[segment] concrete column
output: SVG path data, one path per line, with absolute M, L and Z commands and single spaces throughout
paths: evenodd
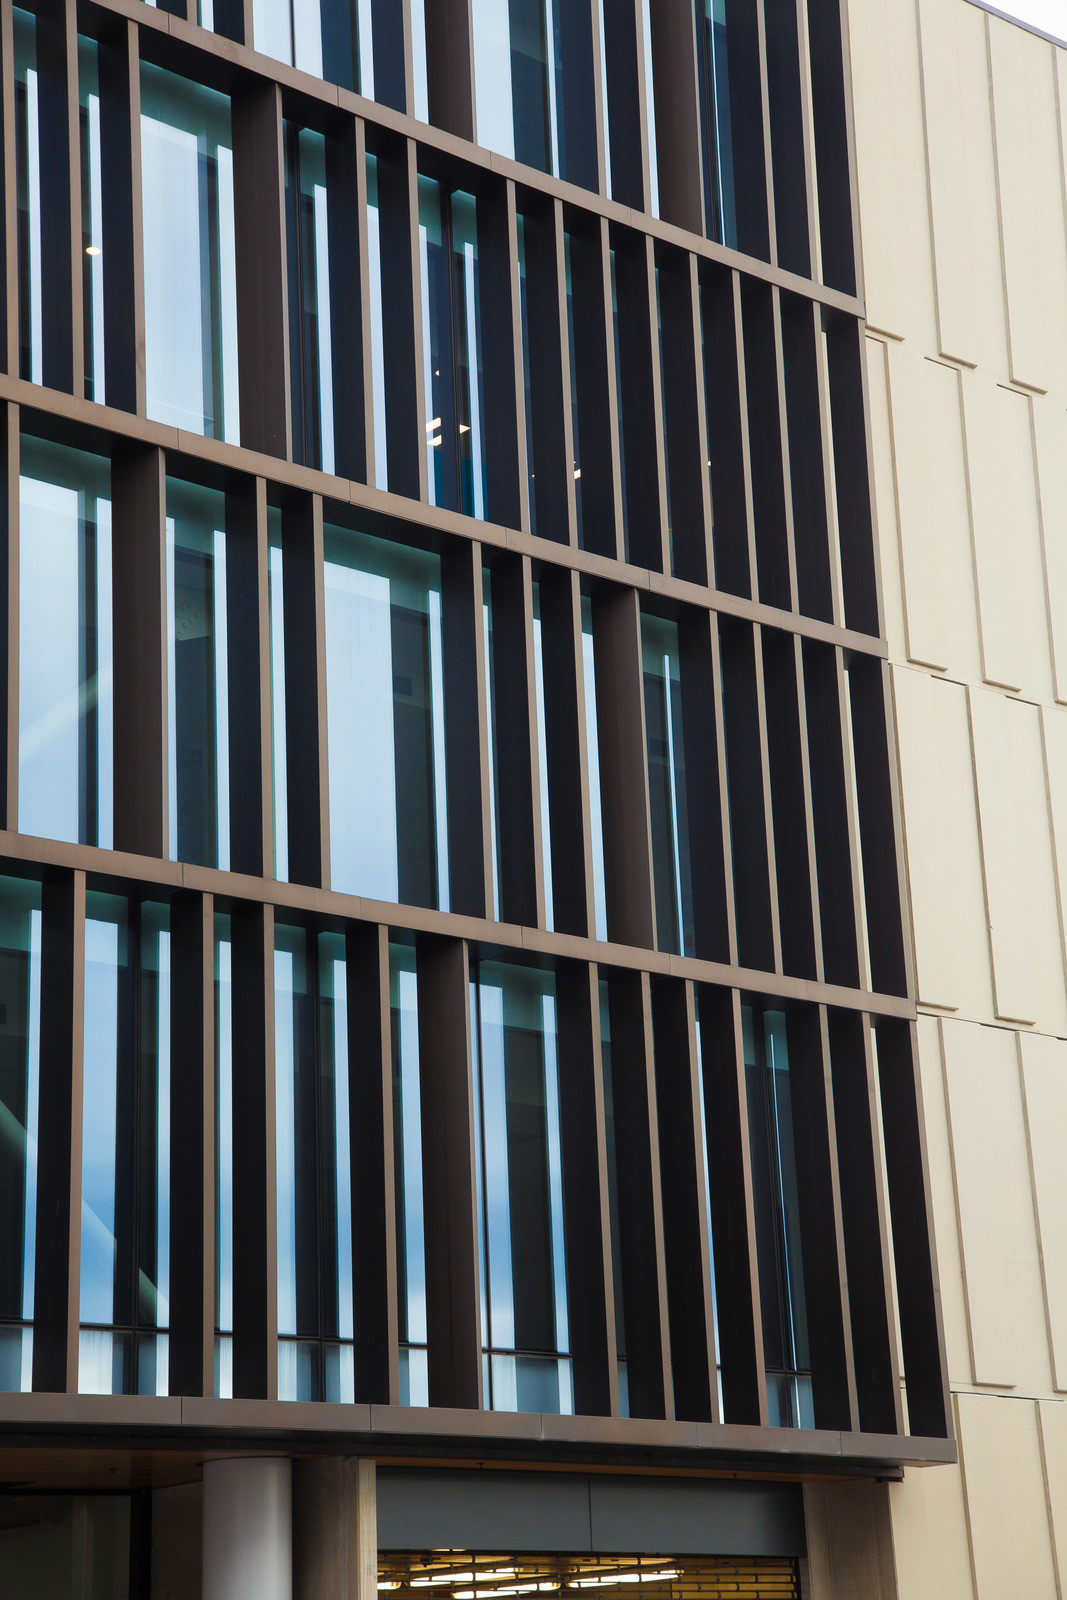
M 280 1458 L 241 1458 L 205 1462 L 203 1472 L 203 1600 L 292 1600 L 292 1526 L 291 1461 Z
M 376 1468 L 373 1460 L 335 1457 L 302 1460 L 293 1464 L 293 1600 L 377 1600 Z

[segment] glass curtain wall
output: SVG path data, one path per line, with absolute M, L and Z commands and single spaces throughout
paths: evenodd
M 141 63 L 141 141 L 147 413 L 151 419 L 199 434 L 239 443 L 236 276 L 232 147 L 229 97 L 147 63 Z
M 38 1140 L 41 948 L 41 892 L 38 883 L 0 877 L 0 1215 L 5 1220 L 0 1232 L 0 1391 L 28 1392 L 32 1386 L 32 1355 Z
M 428 1385 L 425 1232 L 423 1193 L 421 1102 L 418 1024 L 418 991 L 414 947 L 404 944 L 389 945 L 397 1275 L 398 1279 L 399 1394 L 401 1405 L 428 1405 Z
M 19 376 L 38 384 L 43 383 L 43 328 L 44 306 L 41 196 L 42 192 L 40 86 L 37 62 L 37 27 L 35 15 L 19 7 L 12 8 L 14 61 L 16 182 L 17 188 L 17 239 L 19 299 Z
M 326 144 L 323 134 L 285 122 L 285 183 L 293 453 L 295 461 L 332 473 L 335 469 L 332 349 L 331 335 Z
M 569 1352 L 554 978 L 551 973 L 493 962 L 480 962 L 472 989 L 479 1227 L 486 1402 L 493 1410 L 573 1413 L 573 1387 Z
M 233 1397 L 233 1296 L 234 1232 L 232 1020 L 232 949 L 230 916 L 224 913 L 214 913 L 215 1128 L 215 1317 L 216 1321 L 214 1391 L 219 1398 Z
M 162 905 L 89 892 L 86 907 L 82 1156 L 79 1393 L 168 1393 L 170 1161 L 170 962 L 168 910 Z
M 692 882 L 690 864 L 680 673 L 680 656 L 677 624 L 644 614 L 641 619 L 646 750 L 648 773 L 657 941 L 660 949 L 683 955 L 694 955 Z
M 19 483 L 19 827 L 21 832 L 110 848 L 112 843 L 113 779 L 112 660 L 112 578 L 109 462 L 92 454 L 22 436 Z
M 270 651 L 273 839 L 274 876 L 279 881 L 288 881 L 288 805 L 284 599 L 284 563 L 281 513 L 277 507 L 268 507 L 268 595 Z
M 605 1124 L 605 1147 L 608 1185 L 609 1221 L 620 1416 L 629 1416 L 629 1400 L 625 1310 L 623 1294 L 622 1247 L 619 1213 L 619 1175 L 616 1144 L 612 1062 L 610 1000 L 609 983 L 604 979 L 598 981 L 600 1024 L 600 1034 Z
M 754 1003 L 742 1007 L 745 1069 L 769 1421 L 771 1426 L 813 1427 L 814 1422 L 789 1070 L 786 1017 L 783 1011 L 765 1009 Z
M 168 477 L 166 524 L 170 858 L 227 870 L 230 862 L 226 553 L 224 494 Z
M 375 155 L 367 153 L 368 288 L 370 307 L 370 328 L 369 341 L 372 375 L 374 484 L 386 490 L 389 486 L 387 421 L 386 417 L 384 323 L 382 288 L 381 236 L 378 197 L 378 161 Z
M 695 0 L 698 73 L 706 231 L 710 237 L 731 248 L 738 248 L 733 168 L 727 27 L 727 0 Z
M 437 556 L 329 526 L 325 531 L 325 616 L 332 887 L 377 899 L 449 909 L 440 560 Z
M 345 946 L 342 934 L 279 926 L 275 930 L 275 1035 L 277 1194 L 278 1390 L 279 1399 L 353 1402 L 354 1394 L 351 1172 Z
M 374 72 L 372 42 L 372 0 L 252 0 L 253 41 L 255 50 L 374 99 Z
M 588 780 L 593 876 L 593 933 L 597 939 L 606 940 L 608 936 L 606 904 L 606 888 L 595 669 L 594 639 L 591 600 L 583 595 L 581 605 L 583 662 L 582 674 Z
M 564 0 L 472 0 L 477 143 L 540 170 L 567 178 L 562 18 L 561 11 Z
M 554 912 L 552 837 L 549 785 L 544 648 L 541 617 L 540 586 L 536 581 L 533 585 L 533 623 L 534 681 L 537 748 L 537 775 L 541 821 L 541 860 L 544 901 L 545 927 L 550 931 L 555 929 Z
M 486 476 L 476 206 L 475 196 L 462 191 L 451 192 L 434 180 L 420 175 L 418 181 L 427 474 L 430 503 L 485 519 Z
M 104 308 L 103 206 L 101 136 L 101 106 L 99 89 L 98 46 L 94 39 L 78 36 L 79 125 L 81 163 L 82 273 L 84 333 L 84 374 L 86 398 L 102 404 L 106 402 Z

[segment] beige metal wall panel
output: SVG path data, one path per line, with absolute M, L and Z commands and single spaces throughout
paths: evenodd
M 1067 241 L 1065 235 L 1053 46 L 1018 27 L 991 16 L 988 23 L 990 61 L 1012 379 L 1039 389 L 1064 391 L 1067 385 Z
M 1038 1414 L 1042 1443 L 1053 1546 L 1061 1595 L 1067 1591 L 1067 1401 L 1051 1400 L 1038 1403 Z
M 970 1383 L 972 1369 L 960 1241 L 956 1216 L 956 1193 L 946 1096 L 940 1020 L 920 1014 L 917 1025 L 924 1122 L 926 1131 L 931 1197 L 942 1304 L 943 1325 L 950 1383 Z
M 1014 1031 L 946 1018 L 940 1023 L 974 1383 L 1023 1388 L 1030 1393 L 1050 1393 L 1051 1377 L 1016 1040 Z
M 1049 1032 L 1067 1032 L 1063 975 L 1063 961 L 1039 708 L 980 687 L 969 690 L 970 708 L 996 1013 L 1003 1020 L 1036 1023 Z
M 1045 590 L 1029 397 L 995 383 L 982 373 L 963 373 L 962 386 L 982 656 L 982 675 L 987 682 L 1027 693 L 1034 698 L 1051 697 L 1051 664 L 1047 642 Z
M 899 1600 L 975 1600 L 962 1478 L 958 1465 L 908 1473 L 903 1482 L 889 1486 Z
M 1047 786 L 1061 923 L 1061 936 L 1067 950 L 1067 717 L 1059 708 L 1050 706 L 1042 709 L 1042 724 Z
M 893 441 L 889 407 L 888 376 L 889 346 L 880 338 L 868 337 L 866 341 L 872 458 L 872 479 L 881 562 L 883 624 L 891 660 L 906 659 L 907 649 L 903 602 L 900 538 L 895 486 Z
M 1044 1475 L 1036 1402 L 1024 1399 L 964 1394 L 957 1398 L 961 1460 L 965 1482 L 968 1516 L 977 1600 L 1059 1600 L 1045 1492 Z
M 1053 666 L 1055 699 L 1067 702 L 1067 409 L 1053 397 L 1037 397 L 1032 406 L 1035 453 L 1038 475 L 1050 638 Z M 1066 98 L 1063 106 L 1067 115 Z
M 992 985 L 966 691 L 963 687 L 910 668 L 897 668 L 893 674 L 903 801 L 905 846 L 913 926 L 918 999 L 924 1003 L 983 1017 L 992 1013 Z
M 919 0 L 930 197 L 935 252 L 940 353 L 1007 375 L 1007 335 L 996 195 L 994 150 L 988 72 L 985 13 L 961 0 Z
M 1044 1035 L 1021 1035 L 1019 1043 L 1034 1200 L 1038 1231 L 1054 1388 L 1067 1392 L 1067 1161 L 1064 1156 L 1067 1133 L 1067 1041 Z
M 855 135 L 858 161 L 868 178 L 860 195 L 860 225 L 867 315 L 870 325 L 896 336 L 917 339 L 926 347 L 936 344 L 936 315 L 928 202 L 917 18 L 914 0 L 868 0 L 852 9 L 850 21 L 850 49 L 854 82 L 863 88 L 854 98 Z
M 973 562 L 958 369 L 925 358 L 909 346 L 893 345 L 888 352 L 891 414 L 908 659 L 965 676 L 980 668 L 974 592 Z

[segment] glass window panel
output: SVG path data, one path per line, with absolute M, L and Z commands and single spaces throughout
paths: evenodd
M 375 898 L 448 909 L 447 830 L 440 563 L 436 556 L 329 527 L 325 536 L 325 606 L 332 881 L 334 888 Z
M 591 601 L 582 596 L 583 687 L 593 870 L 594 932 L 596 939 L 606 940 L 608 936 L 607 926 L 605 872 L 595 673 L 595 661 Z
M 789 1073 L 786 1019 L 784 1012 L 745 1005 L 742 1015 L 758 1265 L 769 1408 L 776 1426 L 812 1426 L 809 1351 Z
M 325 137 L 287 121 L 285 125 L 286 200 L 293 449 L 295 460 L 331 473 L 335 470 L 332 350 L 330 306 L 328 212 Z
M 426 427 L 427 472 L 431 502 L 481 518 L 485 517 L 485 474 L 476 207 L 475 197 L 459 190 L 451 194 L 435 181 L 420 175 L 418 182 Z
M 619 1214 L 619 1178 L 616 1146 L 611 1041 L 610 990 L 606 980 L 598 980 L 601 1054 L 604 1091 L 606 1164 L 607 1168 L 610 1236 L 620 1415 L 629 1416 L 625 1312 L 622 1288 L 622 1253 Z
M 230 853 L 225 495 L 168 477 L 166 518 L 170 856 L 175 859 L 228 869 Z
M 538 780 L 541 822 L 542 879 L 544 892 L 545 926 L 550 931 L 554 929 L 554 915 L 552 837 L 548 766 L 545 681 L 543 640 L 540 607 L 540 585 L 533 583 L 533 631 L 535 704 L 537 731 Z
M 353 1401 L 354 1369 L 350 1345 L 345 1356 L 337 1341 L 351 1341 L 353 1333 L 347 1022 L 343 935 L 311 935 L 301 929 L 278 926 L 275 933 L 275 1024 L 279 1398 Z
M 418 1021 L 418 1000 L 415 953 L 411 946 L 391 943 L 389 949 L 398 1290 L 398 1326 L 400 1346 L 400 1403 L 428 1405 L 426 1291 Z
M 705 1073 L 702 1046 L 702 1031 L 700 1021 L 700 985 L 695 986 L 697 1091 L 706 1213 L 709 1244 L 709 1262 L 711 1281 L 712 1314 L 716 1354 L 716 1370 L 720 1417 L 725 1415 L 722 1374 L 715 1254 L 715 1233 L 712 1216 L 708 1133 L 706 1111 Z
M 567 1392 L 559 1377 L 569 1348 L 554 980 L 552 973 L 483 961 L 477 966 L 474 1068 L 477 1105 L 479 1172 L 478 1193 L 492 1393 L 493 1408 L 560 1411 Z
M 563 136 L 561 0 L 473 0 L 473 35 L 478 143 L 541 170 L 566 177 Z
M 233 172 L 229 97 L 143 62 L 141 69 L 141 138 L 147 412 L 152 419 L 200 434 L 239 443 L 239 418 Z
M 709 235 L 732 248 L 737 248 L 727 35 L 727 0 L 696 0 L 697 38 L 706 222 Z
M 222 1398 L 232 1398 L 233 1262 L 233 1199 L 232 956 L 230 917 L 216 912 L 214 919 L 215 1062 L 215 1301 L 216 1332 L 215 1355 L 215 1394 Z
M 659 618 L 641 616 L 646 748 L 648 773 L 657 937 L 658 948 L 685 955 L 694 954 L 691 881 L 677 625 Z
M 578 544 L 584 548 L 583 493 L 581 465 L 577 367 L 576 361 L 571 241 L 569 232 L 564 234 L 568 348 L 570 379 L 573 463 L 573 476 L 575 487 L 575 507 Z
M 113 756 L 112 733 L 112 579 L 109 463 L 88 453 L 22 437 L 19 491 L 19 828 L 26 833 L 109 847 L 112 842 Z
M 621 497 L 623 544 L 625 559 L 630 560 L 630 538 L 628 518 L 627 470 L 626 461 L 626 429 L 625 422 L 627 411 L 623 401 L 623 389 L 616 265 L 616 252 L 610 249 L 609 256 L 616 397 L 616 413 L 618 420 L 618 440 L 620 479 L 623 489 Z
M 374 98 L 371 0 L 253 0 L 253 36 L 255 49 L 316 76 Z
M 652 48 L 651 19 L 650 12 L 651 0 L 640 0 L 639 17 L 640 32 L 639 43 L 643 58 L 648 157 L 649 161 L 649 193 L 647 199 L 648 208 L 652 215 L 659 217 L 659 186 Z
M 120 897 L 90 892 L 86 908 L 82 1154 L 79 1392 L 167 1394 L 168 1386 L 169 1260 L 170 1123 L 170 957 L 167 907 L 152 903 L 129 905 Z
M 79 35 L 78 44 L 79 117 L 81 161 L 81 193 L 85 397 L 103 404 L 106 399 L 104 327 L 104 280 L 101 124 L 97 42 Z
M 491 915 L 495 919 L 499 917 L 502 891 L 500 880 L 499 831 L 500 825 L 500 775 L 498 769 L 497 729 L 496 718 L 496 675 L 493 651 L 493 636 L 491 578 L 490 570 L 483 567 L 483 641 L 486 665 L 485 679 L 486 721 L 489 746 L 488 757 L 492 796 L 489 812 L 492 895 Z
M 287 733 L 286 728 L 286 695 L 282 523 L 280 509 L 268 506 L 268 588 L 271 688 L 273 847 L 274 876 L 279 881 L 288 881 Z
M 370 352 L 371 358 L 374 449 L 374 482 L 377 487 L 385 489 L 389 487 L 387 428 L 385 387 L 384 322 L 382 294 L 381 240 L 378 199 L 378 163 L 375 155 L 367 154 L 368 230 L 368 252 L 370 315 Z
M 15 83 L 15 146 L 18 218 L 17 228 L 19 300 L 19 375 L 37 384 L 43 383 L 43 268 L 41 196 L 42 186 L 39 77 L 37 63 L 36 18 L 30 12 L 18 7 L 13 8 L 14 79 Z
M 36 883 L 0 877 L 0 1213 L 5 1221 L 0 1231 L 0 1391 L 29 1391 L 32 1386 L 32 1334 L 38 1145 L 41 942 L 40 886 Z
M 411 43 L 413 63 L 413 114 L 416 120 L 429 123 L 427 57 L 424 0 L 411 0 Z

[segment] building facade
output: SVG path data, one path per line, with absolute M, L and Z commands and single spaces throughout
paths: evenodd
M 17 1595 L 175 1600 L 445 1592 L 454 1600 L 642 1584 L 670 1597 L 829 1595 L 890 1569 L 923 1483 L 958 1484 L 940 1305 L 925 1139 L 912 940 L 929 936 L 906 902 L 893 713 L 905 714 L 873 523 L 871 459 L 883 474 L 884 383 L 868 413 L 849 48 L 839 0 L 470 0 L 43 1 L 0 8 L 4 174 L 5 505 L 0 1154 L 0 1572 Z
M 855 0 L 850 19 L 875 481 L 916 965 L 920 1062 L 959 1465 L 906 1477 L 887 1491 L 900 1595 L 977 1600 L 1012 1594 L 1055 1596 L 1067 1580 L 1064 1235 L 1067 1207 L 1061 1150 L 1067 1110 L 1067 1002 L 1063 958 L 1065 816 L 1063 566 L 1067 537 L 1067 255 L 1064 204 L 1067 48 L 962 0 L 886 5 Z

